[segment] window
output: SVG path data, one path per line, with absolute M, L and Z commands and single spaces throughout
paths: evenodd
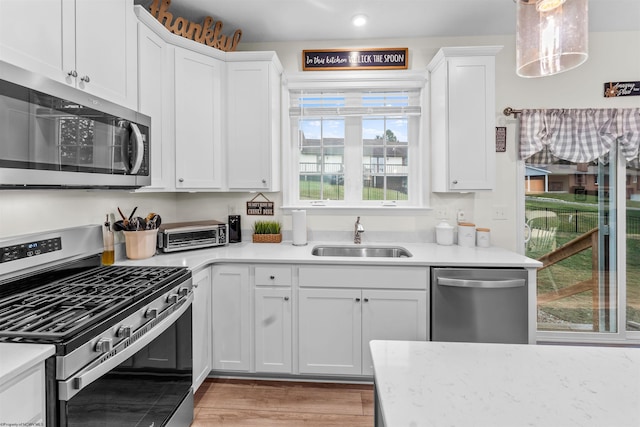
M 421 109 L 422 86 L 384 89 L 368 88 L 347 88 L 324 83 L 324 88 L 290 88 L 289 120 L 291 131 L 290 154 L 289 172 L 284 181 L 290 183 L 285 189 L 285 205 L 315 207 L 367 207 L 394 206 L 421 207 L 425 201 L 422 179 L 425 148 L 420 145 Z

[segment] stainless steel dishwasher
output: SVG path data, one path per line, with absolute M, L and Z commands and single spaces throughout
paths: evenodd
M 499 269 L 485 268 L 481 269 L 461 268 L 432 268 L 431 295 L 431 340 L 437 341 L 500 343 L 528 343 L 528 305 L 527 272 L 523 269 Z

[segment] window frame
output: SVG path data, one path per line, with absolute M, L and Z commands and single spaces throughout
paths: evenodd
M 386 72 L 354 71 L 315 71 L 313 72 L 287 74 L 283 90 L 282 123 L 283 131 L 282 162 L 283 184 L 283 210 L 300 209 L 330 211 L 361 210 L 365 209 L 371 212 L 388 209 L 413 211 L 418 210 L 429 210 L 429 166 L 428 162 L 429 142 L 427 121 L 428 117 L 428 98 L 427 73 L 410 71 L 397 72 L 393 71 Z M 295 143 L 299 139 L 289 114 L 290 92 L 299 90 L 337 92 L 351 90 L 394 91 L 419 90 L 419 102 L 422 110 L 415 128 L 418 133 L 414 143 L 409 146 L 409 201 L 402 203 L 378 200 L 372 201 L 355 201 L 351 200 L 335 201 L 311 201 L 299 200 L 299 173 Z M 348 148 L 345 140 L 345 169 L 349 167 L 358 167 L 362 176 L 362 152 L 358 157 L 358 165 L 356 166 L 346 153 L 347 149 L 353 149 L 353 144 Z

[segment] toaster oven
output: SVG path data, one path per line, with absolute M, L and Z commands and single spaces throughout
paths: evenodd
M 163 224 L 159 227 L 158 236 L 158 248 L 163 252 L 170 252 L 211 247 L 227 245 L 228 241 L 228 224 L 213 220 L 208 220 L 204 221 L 180 222 Z

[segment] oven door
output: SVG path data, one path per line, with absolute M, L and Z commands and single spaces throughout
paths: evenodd
M 96 367 L 85 369 L 67 380 L 58 382 L 58 399 L 57 418 L 60 426 L 98 426 L 102 427 L 153 426 L 188 426 L 193 418 L 192 371 L 192 312 L 190 295 L 188 302 L 159 322 L 146 334 Z

